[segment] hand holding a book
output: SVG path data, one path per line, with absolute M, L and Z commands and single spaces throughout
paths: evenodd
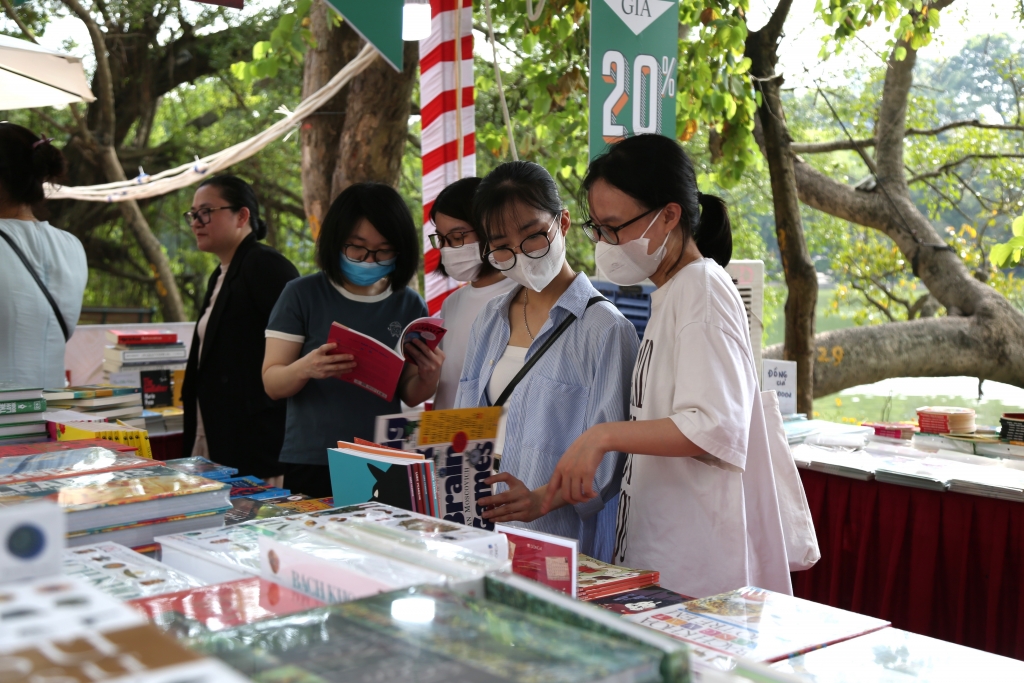
M 532 491 L 521 481 L 507 472 L 502 472 L 486 479 L 485 483 L 490 486 L 499 483 L 504 483 L 508 486 L 508 490 L 500 494 L 481 498 L 477 501 L 479 506 L 484 508 L 483 517 L 496 523 L 504 523 L 516 521 L 523 522 L 530 522 L 542 517 L 541 506 L 545 491 L 545 487 Z
M 302 373 L 306 379 L 325 379 L 339 376 L 352 371 L 357 366 L 353 356 L 349 354 L 332 354 L 337 345 L 333 343 L 327 343 L 312 351 L 301 359 Z

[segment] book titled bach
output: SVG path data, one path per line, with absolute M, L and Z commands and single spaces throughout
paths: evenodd
M 356 362 L 356 368 L 338 378 L 367 390 L 389 402 L 393 400 L 406 359 L 402 351 L 395 351 L 373 338 L 334 322 L 329 331 L 327 342 L 337 344 L 332 354 L 351 354 Z M 404 344 L 418 338 L 432 350 L 438 345 L 446 332 L 439 319 L 423 318 L 411 322 L 400 335 Z

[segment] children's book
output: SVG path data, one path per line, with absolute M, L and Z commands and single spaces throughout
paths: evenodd
M 108 542 L 65 550 L 62 571 L 65 576 L 78 576 L 110 596 L 122 600 L 127 600 L 190 589 L 205 585 L 201 580 L 183 573 L 120 544 Z
M 88 475 L 0 485 L 0 506 L 8 506 L 41 499 L 53 499 L 68 512 L 68 532 L 74 532 L 176 515 L 228 507 L 229 486 L 215 481 L 183 474 L 167 467 L 152 466 Z
M 87 447 L 78 449 L 7 457 L 0 458 L 0 485 L 31 481 L 78 476 L 123 470 L 154 465 L 153 461 L 129 454 L 112 451 L 105 448 Z
M 872 633 L 786 659 L 771 665 L 777 671 L 794 674 L 811 683 L 878 683 L 953 682 L 977 680 L 996 681 L 1024 681 L 1024 662 L 946 642 L 893 628 L 883 628 Z
M 657 586 L 650 586 L 591 600 L 591 603 L 618 614 L 636 614 L 664 607 L 676 605 L 692 599 L 665 588 Z
M 726 593 L 627 616 L 630 620 L 691 644 L 693 657 L 714 668 L 728 670 L 739 657 L 765 662 L 772 662 L 889 627 L 889 622 L 751 586 Z
M 660 577 L 659 572 L 651 570 L 641 570 L 607 564 L 589 556 L 580 554 L 578 564 L 578 597 L 583 600 L 589 600 L 614 594 L 628 590 L 632 590 L 658 584 Z
M 223 481 L 239 474 L 237 468 L 229 467 L 212 462 L 205 458 L 198 456 L 175 459 L 164 461 L 163 465 L 187 474 Z
M 575 597 L 577 592 L 577 580 L 578 544 L 577 540 L 506 525 L 496 524 L 494 530 L 506 536 L 508 540 L 509 555 L 513 572 Z
M 155 626 L 179 639 L 196 637 L 208 632 L 222 630 L 270 618 L 288 615 L 322 606 L 322 602 L 281 585 L 256 577 L 243 579 L 132 600 L 128 604 L 146 616 Z

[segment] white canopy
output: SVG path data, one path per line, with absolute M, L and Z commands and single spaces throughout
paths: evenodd
M 0 111 L 49 106 L 63 106 L 75 102 L 93 102 L 95 98 L 90 90 L 80 58 L 47 49 L 28 41 L 0 35 Z

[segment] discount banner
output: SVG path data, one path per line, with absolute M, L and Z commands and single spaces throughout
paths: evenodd
M 677 69 L 679 9 L 678 0 L 592 0 L 590 86 L 590 155 L 592 159 L 606 150 L 608 146 L 628 136 L 649 133 L 675 136 L 676 90 L 675 76 Z

